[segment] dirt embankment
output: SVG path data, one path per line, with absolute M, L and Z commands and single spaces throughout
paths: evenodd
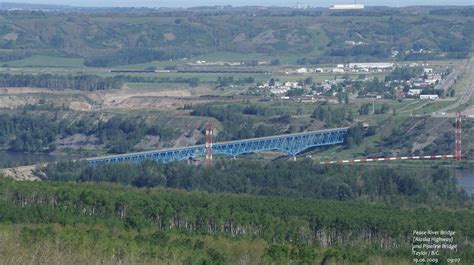
M 40 181 L 41 179 L 35 173 L 39 168 L 45 166 L 43 165 L 32 165 L 30 166 L 24 166 L 13 168 L 0 169 L 0 174 L 7 176 L 19 181 Z
M 121 110 L 140 110 L 149 109 L 167 111 L 174 111 L 185 104 L 193 104 L 206 103 L 224 100 L 218 98 L 214 99 L 204 98 L 200 97 L 204 95 L 211 95 L 215 92 L 213 86 L 201 86 L 196 88 L 176 87 L 153 87 L 152 83 L 150 87 L 142 88 L 130 88 L 125 86 L 121 89 L 116 90 L 96 91 L 92 92 L 67 89 L 59 90 L 40 88 L 0 88 L 0 108 L 8 108 L 12 109 L 29 104 L 37 104 L 42 101 L 57 106 L 67 106 L 73 110 L 82 111 Z
M 452 143 L 454 136 L 453 120 L 446 118 L 420 117 L 412 117 L 401 123 L 398 123 L 391 133 L 386 135 L 383 144 L 379 147 L 384 150 L 389 150 L 391 156 L 396 156 L 401 154 L 412 155 L 427 155 L 452 154 Z

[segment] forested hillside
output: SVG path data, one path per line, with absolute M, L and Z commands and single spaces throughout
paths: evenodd
M 73 75 L 66 76 L 47 74 L 32 75 L 28 74 L 14 75 L 6 73 L 2 73 L 0 76 L 0 87 L 36 87 L 54 89 L 72 89 L 88 91 L 118 89 L 122 87 L 123 83 L 123 79 L 116 77 L 103 78 L 95 75 L 79 75 L 71 76 Z
M 219 161 L 211 168 L 191 166 L 184 163 L 160 164 L 150 161 L 140 165 L 129 164 L 89 166 L 83 162 L 69 162 L 51 163 L 40 174 L 44 180 L 52 181 L 105 182 L 113 182 L 140 187 L 165 187 L 192 190 L 196 189 L 211 192 L 220 192 L 243 193 L 261 195 L 275 195 L 295 197 L 310 197 L 322 199 L 346 201 L 355 200 L 373 202 L 382 202 L 395 205 L 417 205 L 422 204 L 434 206 L 466 207 L 472 209 L 474 204 L 463 192 L 458 190 L 456 180 L 449 170 L 441 168 L 426 168 L 415 170 L 393 166 L 389 167 L 360 167 L 354 166 L 348 167 L 320 165 L 308 159 L 297 161 L 275 161 L 271 162 L 259 161 L 255 162 L 247 160 L 237 161 Z
M 26 106 L 21 113 L 0 113 L 0 150 L 4 150 L 20 152 L 41 152 L 48 153 L 53 151 L 57 148 L 55 143 L 57 139 L 79 134 L 87 136 L 93 136 L 97 138 L 98 145 L 103 145 L 108 152 L 113 153 L 122 153 L 133 150 L 135 146 L 146 136 L 154 136 L 159 137 L 163 142 L 173 138 L 176 134 L 176 130 L 149 121 L 144 117 L 118 115 L 101 121 L 99 116 L 79 117 L 72 121 L 68 119 L 68 113 L 62 113 L 64 109 L 46 105 L 49 111 L 41 111 L 42 109 L 38 107 Z
M 134 10 L 118 14 L 113 11 L 106 13 L 65 13 L 33 11 L 4 11 L 0 13 L 1 20 L 0 25 L 0 61 L 6 62 L 36 54 L 57 55 L 83 59 L 86 66 L 101 67 L 142 63 L 157 60 L 169 60 L 219 52 L 249 53 L 275 56 L 294 56 L 300 64 L 356 60 L 386 60 L 391 58 L 392 51 L 397 50 L 400 55 L 395 59 L 421 59 L 464 58 L 472 49 L 473 27 L 472 11 L 463 15 L 456 12 L 442 14 L 426 11 L 415 14 L 405 9 L 370 9 L 363 11 L 334 13 L 320 10 L 297 12 L 291 9 L 271 9 L 261 10 L 249 8 L 243 11 L 230 9 L 215 11 L 185 10 L 170 10 L 166 12 L 149 10 Z M 345 41 L 352 41 L 362 45 L 347 45 Z M 405 53 L 412 50 L 428 52 Z
M 90 253 L 90 259 L 125 261 L 129 260 L 155 262 L 177 261 L 185 264 L 259 263 L 268 264 L 297 263 L 318 264 L 327 260 L 351 263 L 366 263 L 377 258 L 380 262 L 400 264 L 410 259 L 409 245 L 412 229 L 451 229 L 457 232 L 462 260 L 471 263 L 474 251 L 465 238 L 473 238 L 473 213 L 465 210 L 435 210 L 427 208 L 402 209 L 388 206 L 277 197 L 258 197 L 243 195 L 213 194 L 157 189 L 140 190 L 105 184 L 77 184 L 16 182 L 0 179 L 0 215 L 1 229 L 8 229 L 9 237 L 1 244 L 2 252 L 16 244 L 20 249 L 15 253 L 22 253 L 23 248 L 49 249 L 49 253 L 60 253 L 64 258 L 79 256 L 83 253 Z M 7 252 L 4 261 L 13 256 Z M 48 259 L 38 254 L 35 259 Z M 74 253 L 67 254 L 73 247 Z

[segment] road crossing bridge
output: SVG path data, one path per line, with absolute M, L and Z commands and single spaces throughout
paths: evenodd
M 245 154 L 267 151 L 279 151 L 285 153 L 289 156 L 294 157 L 308 148 L 339 144 L 344 142 L 348 127 L 314 131 L 257 138 L 217 143 L 213 143 L 212 152 L 215 155 L 222 155 L 234 157 Z M 151 151 L 99 157 L 86 159 L 91 165 L 96 165 L 106 163 L 116 163 L 125 162 L 140 163 L 146 160 L 152 160 L 163 163 L 167 163 L 182 160 L 190 159 L 205 156 L 206 150 L 206 145 L 197 145 L 188 147 Z

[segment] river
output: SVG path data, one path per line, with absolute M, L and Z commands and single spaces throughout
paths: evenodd
M 472 168 L 468 168 L 468 169 L 459 170 L 457 175 L 461 176 L 457 178 L 459 186 L 464 188 L 468 194 L 473 195 L 474 195 L 474 171 Z
M 13 167 L 17 166 L 30 165 L 47 162 L 67 160 L 81 158 L 76 155 L 71 155 L 63 154 L 59 155 L 53 154 L 36 154 L 16 152 L 0 152 L 0 168 L 4 168 Z

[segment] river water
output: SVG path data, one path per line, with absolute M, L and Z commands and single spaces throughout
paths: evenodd
M 467 169 L 459 170 L 458 173 L 459 177 L 457 178 L 459 186 L 464 188 L 468 194 L 472 195 L 470 196 L 474 195 L 474 171 L 471 167 L 471 169 Z
M 16 152 L 0 152 L 0 168 L 17 167 L 15 166 L 31 165 L 40 163 L 56 161 L 60 161 L 80 158 L 77 156 L 70 155 L 64 154 L 59 155 L 47 154 L 36 154 Z

